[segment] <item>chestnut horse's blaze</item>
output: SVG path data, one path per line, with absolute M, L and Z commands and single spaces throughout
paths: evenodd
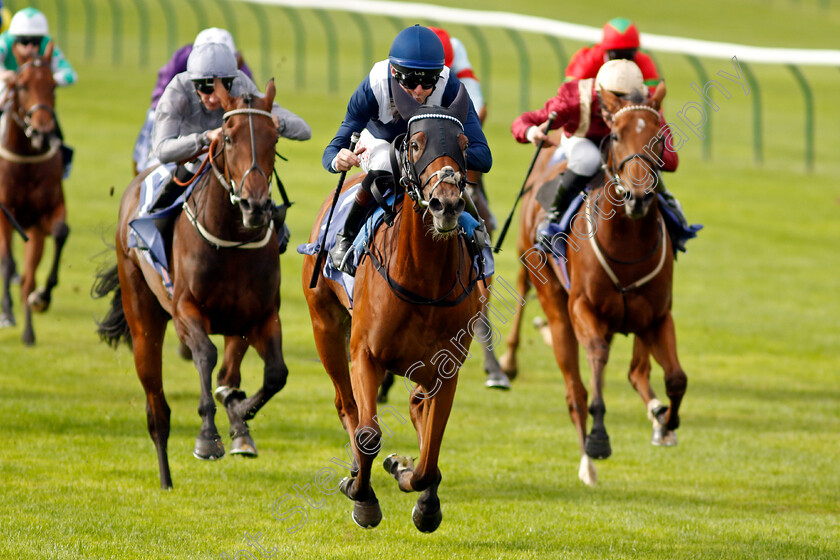
M 675 445 L 679 408 L 688 382 L 677 356 L 674 322 L 671 313 L 673 265 L 673 253 L 653 191 L 657 179 L 647 153 L 661 143 L 657 139 L 660 128 L 659 109 L 666 90 L 662 82 L 650 99 L 638 106 L 602 91 L 605 107 L 613 120 L 604 184 L 590 195 L 579 211 L 581 222 L 593 224 L 577 250 L 567 251 L 571 288 L 566 293 L 557 264 L 543 253 L 534 254 L 535 231 L 544 213 L 536 199 L 536 189 L 531 189 L 525 198 L 517 247 L 525 265 L 520 271 L 517 290 L 523 295 L 533 283 L 547 318 L 555 356 L 566 380 L 568 409 L 577 430 L 581 452 L 579 476 L 586 484 L 595 484 L 598 476 L 592 460 L 610 457 L 611 447 L 604 423 L 603 374 L 614 333 L 635 334 L 634 349 L 629 375 L 630 382 L 640 395 L 653 423 L 653 444 Z M 663 368 L 670 407 L 660 403 L 649 383 L 651 353 Z M 501 359 L 504 369 L 515 372 L 521 314 L 519 309 L 508 339 L 508 351 Z M 592 397 L 590 402 L 579 372 L 578 343 L 584 347 L 592 373 Z M 561 167 L 546 168 L 547 157 L 541 157 L 542 165 L 534 169 L 532 183 L 538 185 L 557 175 Z M 588 412 L 593 416 L 592 432 L 586 433 Z
M 442 519 L 437 491 L 441 476 L 437 466 L 441 442 L 452 405 L 457 381 L 457 370 L 443 374 L 436 369 L 438 352 L 448 351 L 455 356 L 464 356 L 452 341 L 479 310 L 478 290 L 465 280 L 472 274 L 465 241 L 456 232 L 457 220 L 465 206 L 461 196 L 465 180 L 464 153 L 466 141 L 462 125 L 468 112 L 468 99 L 463 88 L 450 108 L 420 106 L 397 86 L 393 91 L 399 112 L 409 124 L 401 155 L 401 183 L 414 204 L 406 198 L 391 227 L 383 227 L 374 235 L 371 252 L 377 259 L 365 258 L 356 271 L 351 328 L 349 302 L 343 288 L 323 277 L 314 289 L 308 288 L 316 257 L 305 256 L 303 271 L 304 289 L 311 315 L 316 345 L 323 364 L 335 387 L 337 412 L 350 437 L 356 463 L 352 475 L 340 485 L 344 494 L 354 500 L 353 520 L 363 527 L 375 527 L 383 517 L 370 482 L 371 466 L 382 444 L 382 430 L 377 414 L 377 392 L 387 371 L 394 372 L 417 384 L 410 394 L 410 411 L 420 444 L 420 455 L 416 464 L 404 457 L 388 456 L 384 466 L 397 480 L 402 491 L 422 491 L 411 517 L 419 530 L 430 533 L 438 527 Z M 322 207 L 309 239 L 317 243 L 321 220 L 328 211 L 331 195 Z M 352 371 L 348 369 L 345 343 L 349 328 Z M 362 180 L 356 176 L 345 189 Z M 461 341 L 468 347 L 471 339 L 465 336 Z
M 167 321 L 172 318 L 180 341 L 189 349 L 200 376 L 201 392 L 199 412 L 203 420 L 193 454 L 199 459 L 215 459 L 224 456 L 224 447 L 216 427 L 211 376 L 217 361 L 217 351 L 208 334 L 225 335 L 224 356 L 217 380 L 216 398 L 225 406 L 231 424 L 232 453 L 255 457 L 257 451 L 246 424 L 285 383 L 288 371 L 283 358 L 279 306 L 280 265 L 277 233 L 273 231 L 269 179 L 273 170 L 277 132 L 270 114 L 275 93 L 273 81 L 269 81 L 264 99 L 247 94 L 232 98 L 217 78 L 215 90 L 226 112 L 222 129 L 224 143 L 210 145 L 211 171 L 200 177 L 174 227 L 170 261 L 173 292 L 171 298 L 159 277 L 137 250 L 128 247 L 129 222 L 138 214 L 140 186 L 150 169 L 133 180 L 123 195 L 116 238 L 117 266 L 100 274 L 93 292 L 100 297 L 113 292 L 112 308 L 98 329 L 103 339 L 116 347 L 122 338 L 133 345 L 136 370 L 146 393 L 148 428 L 157 450 L 162 488 L 172 487 L 167 452 L 170 412 L 162 388 L 162 345 Z M 240 388 L 240 364 L 248 346 L 253 346 L 265 362 L 263 386 L 249 399 Z
M 27 60 L 18 59 L 19 70 L 7 93 L 8 105 L 2 117 L 4 135 L 0 139 L 0 203 L 5 211 L 0 214 L 0 273 L 3 282 L 2 305 L 0 309 L 0 328 L 15 325 L 10 292 L 10 284 L 17 270 L 12 254 L 13 224 L 4 212 L 9 213 L 26 233 L 29 239 L 24 245 L 24 265 L 21 277 L 21 293 L 25 322 L 22 339 L 27 346 L 35 343 L 31 313 L 45 311 L 51 303 L 51 294 L 58 281 L 58 268 L 63 247 L 69 234 L 62 184 L 63 166 L 54 108 L 56 84 L 51 69 L 53 46 L 50 41 L 43 56 Z M 43 288 L 36 289 L 35 273 L 43 254 L 45 238 L 52 235 L 55 247 L 51 268 Z

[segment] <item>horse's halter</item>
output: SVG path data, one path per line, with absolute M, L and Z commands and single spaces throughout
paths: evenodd
M 615 186 L 616 191 L 619 196 L 626 196 L 631 190 L 620 180 L 620 174 L 626 165 L 631 161 L 638 158 L 645 162 L 652 170 L 656 170 L 658 166 L 651 157 L 644 153 L 634 153 L 624 158 L 616 165 L 616 158 L 614 148 L 614 143 L 617 136 L 614 127 L 614 123 L 619 116 L 627 112 L 636 111 L 647 111 L 656 115 L 658 120 L 660 116 L 656 109 L 646 105 L 629 105 L 618 110 L 612 117 L 613 124 L 611 127 L 611 134 L 602 140 L 601 159 L 601 166 L 610 182 Z M 604 161 L 604 157 L 603 142 L 609 138 L 609 156 L 608 161 Z
M 442 113 L 428 113 L 413 116 L 409 119 L 407 133 L 393 144 L 401 144 L 400 171 L 400 183 L 405 189 L 409 197 L 419 206 L 428 207 L 429 201 L 423 198 L 423 192 L 428 184 L 434 179 L 436 179 L 429 197 L 438 186 L 448 178 L 453 178 L 462 194 L 466 185 L 466 164 L 464 154 L 461 150 L 458 140 L 464 129 L 463 124 L 455 117 Z M 446 155 L 456 162 L 459 170 L 455 171 L 449 167 L 436 171 L 421 183 L 419 178 L 433 161 Z M 417 161 L 411 161 L 410 138 L 417 132 L 424 132 L 427 142 L 426 146 Z M 446 141 L 453 141 L 456 149 L 453 155 Z M 440 152 L 432 144 L 432 139 L 442 144 Z M 436 134 L 429 134 L 436 124 L 441 131 Z
M 237 187 L 236 182 L 230 177 L 227 159 L 225 159 L 224 174 L 218 169 L 214 159 L 219 155 L 211 151 L 208 156 L 214 173 L 218 181 L 229 193 L 231 204 L 236 205 L 242 200 L 241 194 L 244 183 L 249 174 L 255 170 L 265 179 L 268 185 L 270 196 L 271 188 L 271 177 L 264 172 L 257 164 L 256 144 L 253 115 L 260 115 L 273 120 L 272 113 L 258 109 L 250 108 L 251 100 L 250 96 L 247 100 L 249 107 L 232 110 L 223 114 L 223 124 L 232 116 L 242 114 L 248 114 L 252 161 L 249 168 L 241 178 Z M 229 142 L 229 137 L 224 133 L 224 143 Z M 224 146 L 220 154 L 224 151 Z
M 37 111 L 41 110 L 48 111 L 54 122 L 58 122 L 54 107 L 44 103 L 37 103 L 27 109 L 22 107 L 17 103 L 18 107 L 16 111 L 9 112 L 13 119 L 23 131 L 27 138 L 32 138 L 34 131 L 31 124 L 31 118 Z M 17 94 L 21 86 L 17 82 L 17 77 L 19 77 L 23 70 L 30 66 L 38 68 L 47 64 L 42 57 L 37 57 L 21 65 L 16 72 L 17 76 L 15 82 L 9 89 L 7 95 L 10 100 L 13 96 L 17 99 Z

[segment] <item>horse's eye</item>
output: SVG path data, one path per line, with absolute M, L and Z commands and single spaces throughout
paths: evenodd
M 224 143 L 229 145 L 233 142 L 232 141 L 229 135 L 224 135 Z
M 411 149 L 414 151 L 415 151 L 419 150 L 419 146 L 417 142 L 413 141 L 412 141 L 410 145 Z

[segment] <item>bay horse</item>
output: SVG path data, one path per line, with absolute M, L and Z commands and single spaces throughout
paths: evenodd
M 558 263 L 542 250 L 534 249 L 536 228 L 545 214 L 536 200 L 535 188 L 525 196 L 517 246 L 523 266 L 518 279 L 518 291 L 524 295 L 533 284 L 548 321 L 555 357 L 565 378 L 567 407 L 578 434 L 581 453 L 579 479 L 591 486 L 598 481 L 593 459 L 607 459 L 612 452 L 604 421 L 603 374 L 609 355 L 610 343 L 615 333 L 635 334 L 629 380 L 643 401 L 653 424 L 653 444 L 676 445 L 675 429 L 679 426 L 679 408 L 687 386 L 687 377 L 678 360 L 672 307 L 673 251 L 654 191 L 657 179 L 655 158 L 662 148 L 659 108 L 666 91 L 662 82 L 652 96 L 640 104 L 620 99 L 607 91 L 602 92 L 604 107 L 612 122 L 603 184 L 586 196 L 572 223 L 571 246 L 566 254 L 570 287 L 565 288 Z M 663 367 L 669 407 L 659 401 L 650 385 L 650 354 Z M 520 313 L 508 338 L 508 350 L 501 360 L 506 369 L 516 371 L 515 353 L 519 343 Z M 580 377 L 577 344 L 583 345 L 592 374 L 591 401 Z M 587 412 L 593 416 L 593 427 L 587 436 Z
M 392 433 L 377 415 L 377 392 L 387 371 L 404 376 L 409 393 L 410 416 L 418 437 L 420 455 L 416 465 L 408 458 L 391 454 L 383 463 L 403 492 L 422 492 L 411 515 L 416 527 L 425 533 L 436 530 L 442 519 L 437 491 L 441 478 L 438 463 L 441 442 L 453 402 L 459 370 L 473 336 L 469 324 L 480 310 L 479 293 L 464 239 L 457 233 L 458 220 L 466 204 L 461 196 L 465 186 L 465 154 L 467 139 L 462 130 L 470 104 L 463 86 L 449 108 L 421 105 L 398 87 L 393 88 L 397 110 L 409 124 L 403 141 L 396 139 L 391 150 L 401 145 L 398 184 L 404 186 L 407 194 L 391 226 L 378 229 L 368 247 L 368 253 L 356 271 L 352 307 L 343 287 L 323 276 L 313 290 L 308 287 L 316 256 L 304 257 L 303 282 L 319 356 L 335 387 L 335 406 L 352 445 L 354 460 L 351 476 L 343 480 L 339 489 L 354 502 L 352 519 L 363 528 L 376 527 L 383 516 L 370 481 L 371 466 L 383 442 L 383 430 Z M 318 243 L 321 220 L 331 207 L 329 198 L 322 206 L 310 235 L 310 242 Z M 352 368 L 348 368 L 345 344 L 348 328 Z M 345 190 L 363 179 L 360 174 L 347 182 Z
M 66 209 L 62 186 L 63 165 L 55 111 L 55 83 L 51 68 L 53 45 L 50 41 L 42 56 L 24 60 L 15 54 L 19 66 L 14 81 L 9 85 L 0 122 L 0 203 L 20 225 L 29 239 L 24 245 L 24 264 L 21 279 L 21 296 L 24 315 L 23 343 L 33 346 L 35 339 L 32 323 L 32 312 L 46 312 L 51 302 L 51 294 L 58 282 L 58 270 L 62 251 L 70 231 L 66 223 Z M 0 328 L 15 325 L 9 286 L 17 271 L 12 251 L 13 224 L 5 213 L 0 213 L 0 272 L 3 284 L 2 305 L 0 309 Z M 43 254 L 46 237 L 52 235 L 55 244 L 52 263 L 45 285 L 37 290 L 35 274 Z
M 192 453 L 201 460 L 219 459 L 226 453 L 214 421 L 215 409 L 210 377 L 217 362 L 217 351 L 208 334 L 225 335 L 224 357 L 217 379 L 216 397 L 225 407 L 231 424 L 232 453 L 255 457 L 257 453 L 246 422 L 254 417 L 261 407 L 285 385 L 288 371 L 282 353 L 282 334 L 279 316 L 280 296 L 279 245 L 272 221 L 274 205 L 269 195 L 278 133 L 270 114 L 275 93 L 274 80 L 268 82 L 264 99 L 247 93 L 237 98 L 230 95 L 217 78 L 214 89 L 224 109 L 222 141 L 211 144 L 207 161 L 213 170 L 200 176 L 177 219 L 169 251 L 172 294 L 137 248 L 129 248 L 129 222 L 138 215 L 141 182 L 151 169 L 134 178 L 122 197 L 116 239 L 117 266 L 100 273 L 94 294 L 101 297 L 114 292 L 111 309 L 98 328 L 102 339 L 116 347 L 122 339 L 132 345 L 137 373 L 146 393 L 148 428 L 157 451 L 162 489 L 172 488 L 167 449 L 171 413 L 162 388 L 162 348 L 166 325 L 171 317 L 179 339 L 190 351 L 200 377 L 201 396 L 198 410 L 203 422 Z M 263 386 L 249 399 L 240 388 L 240 363 L 248 347 L 253 346 L 264 361 Z

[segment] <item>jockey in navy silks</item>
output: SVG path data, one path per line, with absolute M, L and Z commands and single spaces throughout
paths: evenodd
M 329 172 L 338 173 L 359 166 L 367 173 L 342 230 L 337 235 L 336 244 L 330 253 L 333 263 L 344 272 L 354 274 L 353 265 L 345 258 L 374 199 L 370 189 L 377 178 L 391 175 L 390 144 L 398 136 L 407 131 L 407 124 L 396 111 L 392 95 L 392 88 L 401 87 L 421 104 L 448 106 L 455 98 L 462 84 L 446 66 L 444 48 L 438 36 L 430 29 L 417 25 L 402 30 L 393 41 L 388 58 L 377 63 L 351 96 L 344 119 L 336 134 L 323 153 L 322 164 Z M 492 164 L 492 157 L 477 114 L 471 102 L 468 118 L 464 124 L 464 132 L 469 141 L 466 156 L 467 168 L 488 173 Z M 355 151 L 347 149 L 353 132 L 362 132 Z M 466 210 L 482 223 L 472 203 L 465 194 Z

